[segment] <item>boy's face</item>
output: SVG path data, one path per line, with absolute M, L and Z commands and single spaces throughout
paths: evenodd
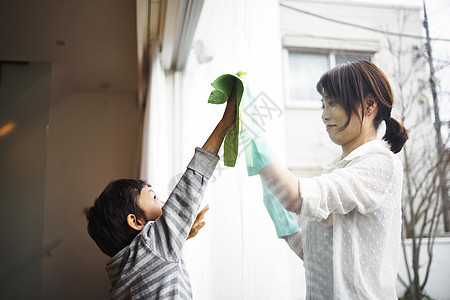
M 165 204 L 159 200 L 151 186 L 146 186 L 142 188 L 139 196 L 138 203 L 139 207 L 144 211 L 147 221 L 155 221 L 162 213 L 161 207 Z

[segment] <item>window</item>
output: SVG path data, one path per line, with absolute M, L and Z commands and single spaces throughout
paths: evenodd
M 290 99 L 295 100 L 312 100 L 317 98 L 315 87 L 316 82 L 325 71 L 330 68 L 330 62 L 329 55 L 323 54 L 309 53 L 289 52 L 289 79 L 288 77 Z
M 372 53 L 363 52 L 347 51 L 305 50 L 306 49 L 290 48 L 288 52 L 287 95 L 287 106 L 308 106 L 312 108 L 320 107 L 320 96 L 316 90 L 316 84 L 322 74 L 327 70 L 339 64 L 349 61 L 354 61 L 359 59 L 363 59 L 371 61 Z

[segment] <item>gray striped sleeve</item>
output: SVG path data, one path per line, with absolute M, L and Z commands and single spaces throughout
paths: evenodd
M 194 156 L 190 162 L 185 172 L 170 195 L 166 203 L 162 208 L 163 214 L 149 229 L 146 240 L 150 248 L 160 256 L 172 261 L 178 261 L 180 256 L 181 250 L 192 226 L 199 208 L 200 203 L 207 185 L 208 179 L 212 174 L 220 156 L 201 148 L 196 148 Z
M 187 167 L 188 168 L 192 170 L 196 171 L 203 175 L 208 179 L 210 178 L 212 174 L 219 159 L 218 155 L 211 152 L 202 148 L 197 147 L 195 150 L 196 152 L 194 156 L 191 160 Z M 215 162 L 213 166 L 212 168 L 211 166 L 211 162 Z

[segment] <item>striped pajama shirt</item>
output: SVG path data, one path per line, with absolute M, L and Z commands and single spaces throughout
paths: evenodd
M 110 293 L 110 299 L 192 299 L 192 293 L 189 276 L 181 255 L 183 246 L 195 219 L 208 181 L 219 159 L 217 155 L 201 148 L 196 148 L 195 153 L 185 172 L 170 195 L 162 209 L 163 213 L 157 220 L 148 222 L 144 228 L 129 245 L 112 257 L 105 267 L 110 279 L 112 287 Z

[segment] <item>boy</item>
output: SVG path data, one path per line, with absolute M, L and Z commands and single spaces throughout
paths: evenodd
M 150 185 L 143 181 L 122 179 L 111 182 L 95 201 L 87 214 L 89 234 L 103 252 L 112 257 L 105 267 L 111 282 L 110 298 L 115 299 L 192 299 L 192 294 L 189 277 L 181 255 L 181 250 L 194 222 L 207 183 L 219 159 L 217 155 L 226 133 L 236 121 L 236 99 L 234 88 L 222 117 L 202 148 L 196 148 L 195 153 L 184 174 L 175 187 L 165 204 L 159 201 Z M 195 234 L 199 229 L 193 229 L 191 236 Z

